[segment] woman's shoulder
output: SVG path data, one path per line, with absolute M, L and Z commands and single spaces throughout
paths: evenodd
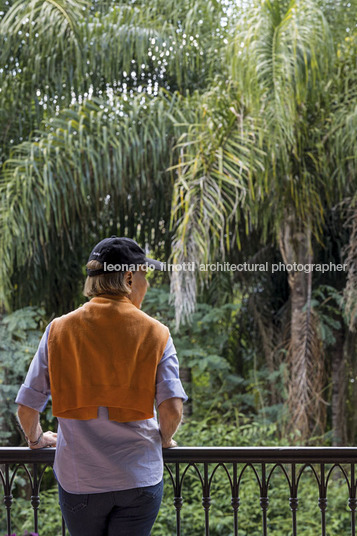
M 152 334 L 157 334 L 157 336 L 166 338 L 166 341 L 169 337 L 170 333 L 168 327 L 158 320 L 152 317 L 140 309 L 137 309 L 138 317 L 143 324 L 147 326 L 148 331 Z
M 161 322 L 140 309 L 137 310 L 142 320 L 153 326 L 157 326 L 162 328 L 166 330 L 170 329 L 169 328 Z
M 74 319 L 79 313 L 85 309 L 89 302 L 83 304 L 74 310 L 54 318 L 50 323 L 48 327 L 50 329 L 56 326 L 57 328 L 60 326 L 64 326 L 72 323 Z

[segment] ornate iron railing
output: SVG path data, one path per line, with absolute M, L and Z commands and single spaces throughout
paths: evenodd
M 173 488 L 173 504 L 176 514 L 176 535 L 181 536 L 181 512 L 183 504 L 183 484 L 188 471 L 191 467 L 202 486 L 202 502 L 204 513 L 204 535 L 209 536 L 210 528 L 211 488 L 217 469 L 222 467 L 227 477 L 230 486 L 232 515 L 232 534 L 239 536 L 238 514 L 240 506 L 240 494 L 243 477 L 248 468 L 252 470 L 260 491 L 260 505 L 262 513 L 262 536 L 268 536 L 267 516 L 269 504 L 269 492 L 273 473 L 280 469 L 286 481 L 287 497 L 291 513 L 291 536 L 298 536 L 297 514 L 302 475 L 308 467 L 315 479 L 318 489 L 317 503 L 320 511 L 321 523 L 321 536 L 326 536 L 327 489 L 333 477 L 334 471 L 338 469 L 348 488 L 346 499 L 350 514 L 350 535 L 355 536 L 355 514 L 357 505 L 356 492 L 356 480 L 357 448 L 347 447 L 253 447 L 249 448 L 209 447 L 177 447 L 164 450 L 164 460 Z M 34 512 L 34 531 L 38 532 L 38 512 L 41 482 L 46 467 L 53 464 L 55 452 L 53 448 L 35 450 L 19 447 L 12 448 L 0 448 L 1 479 L 4 492 L 4 506 L 6 513 L 6 527 L 0 527 L 2 536 L 4 530 L 11 535 L 11 508 L 13 501 L 12 491 L 18 469 L 24 466 L 31 488 L 31 502 Z M 62 535 L 67 534 L 62 520 Z

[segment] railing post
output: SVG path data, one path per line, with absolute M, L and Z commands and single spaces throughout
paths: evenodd
M 34 464 L 33 465 L 33 486 L 31 498 L 31 504 L 34 511 L 34 529 L 35 533 L 38 533 L 38 510 L 40 502 L 39 494 L 38 481 L 38 468 L 36 463 Z
M 292 536 L 297 536 L 297 524 L 296 515 L 298 507 L 297 489 L 296 476 L 296 464 L 292 462 L 291 467 L 291 474 L 292 478 L 291 489 L 291 495 L 289 499 L 290 508 L 292 512 Z
M 13 496 L 11 492 L 11 486 L 9 469 L 9 465 L 7 463 L 5 466 L 5 474 L 4 497 L 4 502 L 6 510 L 6 515 L 7 531 L 10 536 L 11 533 L 11 510 L 13 498 Z
M 266 464 L 262 462 L 262 477 L 261 490 L 260 505 L 262 510 L 263 520 L 263 536 L 267 536 L 267 510 L 269 505 L 268 492 L 266 478 Z
M 319 498 L 318 503 L 321 513 L 321 536 L 326 536 L 326 519 L 327 499 L 326 495 L 325 474 L 325 468 L 324 463 L 320 463 L 320 479 L 321 477 L 319 488 Z
M 176 535 L 181 536 L 181 519 L 180 515 L 183 502 L 181 485 L 180 478 L 180 464 L 176 463 L 175 467 L 176 471 L 175 486 L 175 491 L 174 504 L 176 515 Z
M 351 513 L 351 536 L 355 536 L 355 515 L 357 506 L 356 491 L 355 470 L 355 466 L 352 462 L 351 467 L 351 475 L 350 494 L 349 498 L 348 503 Z
M 203 492 L 202 503 L 204 508 L 205 514 L 205 536 L 209 536 L 210 531 L 209 528 L 209 509 L 211 505 L 210 488 L 209 484 L 208 471 L 208 463 L 204 462 L 204 477 Z
M 233 510 L 234 536 L 238 536 L 238 511 L 240 504 L 240 500 L 238 494 L 239 493 L 237 477 L 237 464 L 235 461 L 233 464 L 233 475 L 232 494 L 231 503 Z

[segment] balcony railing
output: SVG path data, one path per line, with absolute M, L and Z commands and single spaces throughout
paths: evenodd
M 286 499 L 290 505 L 291 524 L 290 535 L 298 536 L 297 512 L 299 504 L 299 494 L 302 483 L 301 478 L 307 470 L 311 473 L 316 482 L 316 499 L 320 512 L 320 536 L 327 536 L 326 517 L 328 488 L 338 472 L 346 484 L 346 504 L 349 510 L 350 520 L 350 535 L 355 536 L 355 514 L 357 505 L 356 492 L 356 480 L 357 448 L 347 447 L 254 447 L 250 448 L 232 447 L 178 447 L 164 450 L 165 467 L 168 472 L 172 485 L 172 501 L 176 517 L 176 535 L 181 536 L 181 512 L 184 501 L 184 482 L 189 469 L 196 474 L 202 489 L 202 503 L 204 514 L 204 535 L 209 536 L 210 528 L 211 489 L 218 469 L 222 468 L 229 484 L 233 535 L 239 536 L 239 528 L 238 515 L 240 507 L 240 495 L 245 473 L 249 469 L 253 474 L 259 488 L 262 519 L 261 536 L 268 536 L 268 520 L 269 494 L 273 474 L 280 470 L 286 483 Z M 31 502 L 34 512 L 34 531 L 38 532 L 38 510 L 40 502 L 40 486 L 45 469 L 53 464 L 55 452 L 53 448 L 35 450 L 19 447 L 0 448 L 1 479 L 4 493 L 4 507 L 6 514 L 6 527 L 0 527 L 0 531 L 7 530 L 7 534 L 11 534 L 11 507 L 13 503 L 12 491 L 18 469 L 24 466 L 31 488 Z M 67 534 L 62 520 L 62 535 Z

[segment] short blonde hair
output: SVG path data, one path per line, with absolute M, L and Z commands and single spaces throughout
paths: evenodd
M 114 271 L 112 272 L 108 272 L 91 277 L 87 276 L 83 291 L 84 296 L 90 298 L 106 294 L 112 295 L 129 296 L 131 292 L 131 287 L 125 283 L 125 272 L 119 271 Z M 95 260 L 92 260 L 87 263 L 86 267 L 90 270 L 98 270 L 103 268 L 103 264 Z

